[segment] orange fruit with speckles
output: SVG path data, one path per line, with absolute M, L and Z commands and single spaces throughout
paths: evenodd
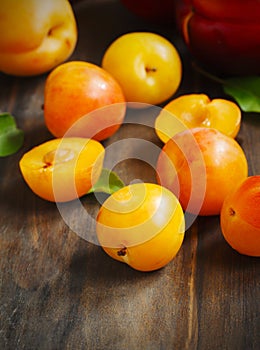
M 260 256 L 260 175 L 257 175 L 249 177 L 244 181 L 233 191 L 227 196 L 223 204 L 220 217 L 221 219 L 221 227 L 224 238 L 232 248 L 242 254 L 250 256 Z
M 70 61 L 59 66 L 51 72 L 47 78 L 44 91 L 44 117 L 46 125 L 50 132 L 56 137 L 71 136 L 93 138 L 99 141 L 103 140 L 113 135 L 122 124 L 126 110 L 125 98 L 121 87 L 111 74 L 95 64 L 81 61 Z
M 178 197 L 183 208 L 189 212 L 198 215 L 219 215 L 224 199 L 231 190 L 248 176 L 248 166 L 246 157 L 243 150 L 236 140 L 223 134 L 215 129 L 206 128 L 200 128 L 188 129 L 177 134 L 165 144 L 159 156 L 157 164 L 157 178 L 159 183 L 172 191 Z

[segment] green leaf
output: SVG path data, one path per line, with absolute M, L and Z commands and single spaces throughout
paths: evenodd
M 124 182 L 120 179 L 118 175 L 110 170 L 105 168 L 103 168 L 100 176 L 98 180 L 88 193 L 99 192 L 110 194 L 114 193 L 115 192 L 125 186 Z
M 8 113 L 1 113 L 0 116 L 0 131 L 3 132 L 10 130 L 8 129 L 16 128 L 16 123 L 14 117 L 12 116 Z
M 244 112 L 260 112 L 260 77 L 256 76 L 252 76 L 248 77 L 237 77 L 231 78 L 224 80 L 223 88 L 226 94 L 232 96 L 239 105 Z
M 8 113 L 1 113 L 0 116 L 0 157 L 4 157 L 15 153 L 19 150 L 23 143 L 24 139 L 24 135 L 23 131 L 17 128 L 15 120 L 13 116 Z

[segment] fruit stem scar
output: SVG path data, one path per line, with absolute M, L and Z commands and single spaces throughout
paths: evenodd
M 152 72 L 156 72 L 157 70 L 157 69 L 153 67 L 149 68 L 151 67 L 145 67 L 145 71 L 148 73 Z
M 61 24 L 58 24 L 49 29 L 49 30 L 47 34 L 48 37 L 53 35 L 53 33 L 56 29 L 60 28 L 63 24 L 64 23 L 59 23 Z
M 125 256 L 127 253 L 127 249 L 128 248 L 124 247 L 123 248 L 118 251 L 117 250 L 117 255 L 120 256 Z
M 230 216 L 234 216 L 236 214 L 234 209 L 233 208 L 229 208 L 229 214 Z
M 53 28 L 49 29 L 49 30 L 47 34 L 48 37 L 52 36 L 52 35 L 54 28 Z

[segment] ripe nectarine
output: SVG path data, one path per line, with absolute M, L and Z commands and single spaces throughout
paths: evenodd
M 70 61 L 59 66 L 50 73 L 46 81 L 44 93 L 44 116 L 46 125 L 50 132 L 56 137 L 71 136 L 93 138 L 100 141 L 109 137 L 116 132 L 122 123 L 125 115 L 126 108 L 124 95 L 119 84 L 110 74 L 100 67 L 91 63 L 80 61 Z M 101 109 L 109 105 L 111 108 L 105 110 Z
M 235 186 L 246 178 L 248 174 L 248 169 L 247 160 L 243 150 L 236 140 L 223 134 L 215 129 L 206 128 L 200 128 L 188 129 L 177 134 L 165 144 L 159 156 L 157 164 L 157 177 L 159 183 L 172 191 L 179 199 L 184 209 L 194 214 L 205 215 L 216 215 L 220 213 L 221 207 L 226 196 L 232 189 Z

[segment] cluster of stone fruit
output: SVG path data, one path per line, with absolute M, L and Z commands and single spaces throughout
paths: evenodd
M 114 134 L 123 122 L 128 102 L 142 108 L 163 103 L 172 97 L 179 87 L 182 75 L 181 59 L 175 47 L 166 39 L 153 33 L 129 33 L 115 40 L 105 52 L 101 67 L 87 62 L 75 62 L 61 63 L 69 57 L 76 45 L 77 33 L 75 18 L 67 0 L 45 1 L 43 9 L 36 0 L 16 1 L 16 11 L 9 11 L 14 0 L 4 0 L 1 4 L 1 12 L 9 15 L 0 24 L 1 32 L 7 33 L 1 40 L 0 70 L 15 75 L 34 75 L 53 69 L 46 80 L 44 95 L 44 116 L 46 125 L 55 138 L 27 152 L 20 161 L 20 168 L 25 181 L 36 194 L 47 200 L 59 202 L 68 201 L 85 195 L 100 177 L 105 151 L 101 142 Z M 260 176 L 248 177 L 247 161 L 244 152 L 235 139 L 240 127 L 241 117 L 239 108 L 232 102 L 221 99 L 211 100 L 205 94 L 191 94 L 175 99 L 165 106 L 156 119 L 155 130 L 164 144 L 156 167 L 158 184 L 138 184 L 126 186 L 112 194 L 102 206 L 97 217 L 97 233 L 100 243 L 106 252 L 114 258 L 127 263 L 138 270 L 149 271 L 163 267 L 174 258 L 182 245 L 185 229 L 184 210 L 197 215 L 221 215 L 221 225 L 224 236 L 231 245 L 240 252 L 249 255 L 259 256 L 259 200 Z M 31 31 L 33 21 L 43 22 L 42 31 Z M 24 12 L 23 31 L 19 26 L 18 17 Z M 27 10 L 31 6 L 37 16 L 30 16 Z M 25 30 L 33 34 L 29 41 L 24 34 Z
M 189 94 L 173 99 L 162 109 L 155 121 L 155 131 L 164 144 L 159 156 L 156 169 L 158 184 L 137 184 L 126 186 L 112 194 L 101 207 L 97 217 L 97 234 L 101 245 L 108 254 L 116 259 L 127 263 L 138 270 L 149 271 L 163 267 L 176 255 L 182 245 L 185 229 L 184 210 L 195 215 L 221 215 L 223 232 L 227 240 L 237 234 L 232 228 L 246 221 L 252 231 L 260 229 L 248 223 L 248 218 L 240 215 L 232 198 L 222 211 L 223 203 L 233 190 L 245 181 L 259 185 L 259 177 L 255 177 L 253 182 L 248 180 L 248 169 L 247 160 L 243 150 L 235 139 L 241 125 L 241 111 L 235 103 L 222 99 L 210 99 L 204 94 Z M 151 104 L 164 102 L 176 91 L 181 80 L 181 62 L 177 49 L 168 41 L 155 33 L 129 33 L 117 38 L 107 49 L 102 60 L 102 67 L 86 62 L 69 62 L 60 65 L 51 72 L 47 78 L 45 86 L 44 114 L 46 125 L 50 131 L 56 138 L 27 152 L 20 161 L 21 170 L 25 180 L 34 192 L 45 199 L 58 202 L 72 200 L 87 193 L 100 176 L 105 150 L 100 141 L 105 140 L 116 132 L 123 122 L 127 106 L 126 102 L 134 103 L 134 107 L 150 108 Z M 247 227 L 245 238 L 241 245 L 242 234 L 239 239 L 239 246 L 232 245 L 241 252 L 250 255 L 260 255 L 255 246 L 251 247 L 246 236 L 251 233 Z M 253 206 L 250 215 L 254 210 L 258 210 L 259 206 Z M 257 191 L 249 191 L 253 196 L 257 196 Z M 119 64 L 122 60 L 124 54 L 124 66 Z M 140 47 L 144 52 L 140 57 Z M 165 83 L 165 76 L 170 80 Z

